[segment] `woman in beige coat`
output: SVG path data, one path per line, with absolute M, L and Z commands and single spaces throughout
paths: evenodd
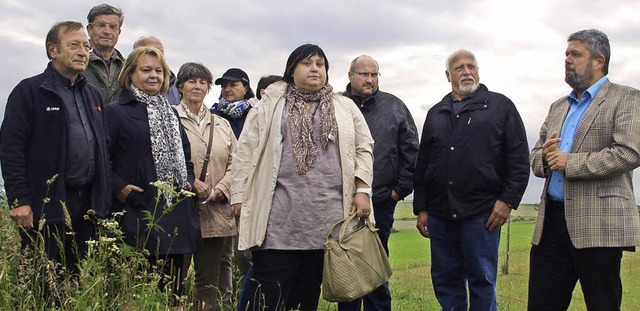
M 239 250 L 252 249 L 255 288 L 249 310 L 317 310 L 323 267 L 323 246 L 329 227 L 351 213 L 356 213 L 358 217 L 368 217 L 371 210 L 370 198 L 373 175 L 373 141 L 364 117 L 354 102 L 334 91 L 328 83 L 328 61 L 322 49 L 318 45 L 305 44 L 293 51 L 287 61 L 283 82 L 276 82 L 267 89 L 262 99 L 249 113 L 234 156 L 231 203 L 241 208 Z
M 224 253 L 231 253 L 230 244 L 224 244 L 224 237 L 236 235 L 236 225 L 232 209 L 229 203 L 231 155 L 235 148 L 236 138 L 228 121 L 210 113 L 203 101 L 212 84 L 212 74 L 204 65 L 195 63 L 184 63 L 177 74 L 176 85 L 181 94 L 182 99 L 177 109 L 180 120 L 191 143 L 191 154 L 195 169 L 196 177 L 194 188 L 197 198 L 203 243 L 203 249 L 193 255 L 194 268 L 196 276 L 195 280 L 197 309 L 211 310 L 218 309 L 218 304 L 230 304 L 231 293 L 227 293 L 229 276 L 220 274 L 220 261 Z M 208 148 L 211 143 L 208 162 L 204 171 Z M 213 137 L 209 138 L 212 130 Z

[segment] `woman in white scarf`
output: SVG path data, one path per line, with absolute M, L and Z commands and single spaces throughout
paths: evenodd
M 120 221 L 126 242 L 142 251 L 143 249 L 149 252 L 149 259 L 153 266 L 161 259 L 165 262 L 164 269 L 173 279 L 174 292 L 178 296 L 181 292 L 180 282 L 183 254 L 192 253 L 201 247 L 199 219 L 193 200 L 187 198 L 176 204 L 172 201 L 176 197 L 165 196 L 156 201 L 157 189 L 149 183 L 160 181 L 167 183 L 177 191 L 184 189 L 192 190 L 194 181 L 193 165 L 190 159 L 190 144 L 175 112 L 163 94 L 168 87 L 169 69 L 160 50 L 152 47 L 140 47 L 133 50 L 127 59 L 119 78 L 119 82 L 123 89 L 118 101 L 109 104 L 105 108 L 109 138 L 109 152 L 112 163 L 112 172 L 111 177 L 115 199 L 113 210 L 125 212 Z M 149 221 L 149 215 L 153 216 L 152 222 Z

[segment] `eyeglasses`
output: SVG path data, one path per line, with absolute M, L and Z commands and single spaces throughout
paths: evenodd
M 91 23 L 88 25 L 90 25 L 97 28 L 98 30 L 102 30 L 106 28 L 107 27 L 114 31 L 118 31 L 119 29 L 119 25 L 115 24 L 96 23 Z
M 378 72 L 363 72 L 351 71 L 357 74 L 363 78 L 367 78 L 367 77 L 371 76 L 371 78 L 377 78 L 382 75 Z
M 80 49 L 81 47 L 84 51 L 88 52 L 90 52 L 92 51 L 92 47 L 87 43 L 82 44 L 79 42 L 69 42 L 71 43 L 67 43 L 66 46 L 67 48 L 73 51 L 76 51 Z

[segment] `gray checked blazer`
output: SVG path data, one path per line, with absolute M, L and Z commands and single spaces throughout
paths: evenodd
M 640 245 L 640 217 L 633 193 L 632 177 L 633 169 L 640 165 L 640 91 L 630 87 L 614 84 L 607 79 L 589 106 L 578 125 L 565 170 L 565 214 L 569 235 L 574 246 L 579 249 L 594 247 L 626 247 Z M 551 133 L 556 132 L 560 133 L 569 108 L 566 96 L 553 103 L 539 133 L 539 138 L 531 152 L 530 161 L 534 176 L 546 178 L 532 243 L 538 245 L 542 234 L 545 212 L 546 192 L 551 171 L 544 163 L 542 157 L 542 145 Z

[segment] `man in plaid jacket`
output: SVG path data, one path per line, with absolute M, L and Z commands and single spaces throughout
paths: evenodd
M 565 81 L 574 91 L 553 103 L 540 131 L 539 139 L 529 156 L 534 175 L 546 179 L 530 255 L 529 310 L 565 310 L 569 307 L 575 283 L 580 280 L 588 310 L 619 310 L 622 296 L 620 273 L 622 251 L 640 244 L 640 217 L 635 201 L 632 182 L 632 170 L 640 165 L 640 90 L 611 83 L 607 78 L 611 47 L 605 33 L 591 29 L 577 32 L 569 36 L 565 62 Z

